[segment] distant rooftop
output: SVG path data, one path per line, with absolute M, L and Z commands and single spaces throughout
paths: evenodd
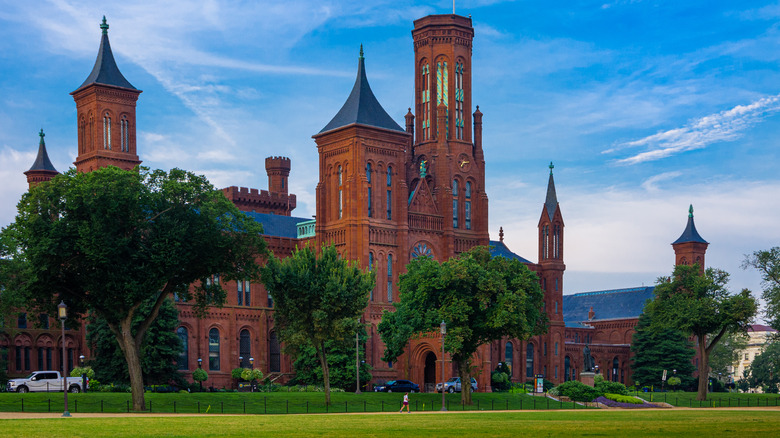
M 244 212 L 262 225 L 264 230 L 263 235 L 291 238 L 298 238 L 298 229 L 297 225 L 302 222 L 310 221 L 312 219 L 262 213 L 250 212 Z
M 582 322 L 587 321 L 589 312 L 592 306 L 595 314 L 593 320 L 638 318 L 642 312 L 647 300 L 653 299 L 653 286 L 586 292 L 567 295 L 563 295 L 563 314 L 565 325 L 569 327 L 582 327 Z
M 509 259 L 515 259 L 527 264 L 531 264 L 532 262 L 520 256 L 513 252 L 501 241 L 489 241 L 490 249 L 490 253 L 492 257 L 500 256 Z

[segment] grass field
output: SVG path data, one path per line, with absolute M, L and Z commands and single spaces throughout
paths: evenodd
M 706 401 L 700 401 L 696 400 L 697 392 L 643 393 L 639 392 L 638 396 L 646 400 L 658 402 L 665 402 L 674 406 L 685 407 L 751 407 L 780 406 L 780 395 L 776 394 L 723 393 L 709 393 Z
M 0 428 L 5 436 L 22 437 L 47 437 L 58 436 L 89 437 L 162 436 L 166 437 L 185 436 L 314 436 L 407 437 L 480 436 L 503 437 L 530 436 L 591 436 L 626 437 L 713 436 L 765 437 L 774 436 L 780 428 L 780 410 L 669 410 L 654 411 L 600 411 L 596 410 L 564 411 L 417 413 L 410 414 L 362 414 L 336 415 L 198 416 L 146 417 L 131 415 L 115 418 L 48 418 L 0 420 Z

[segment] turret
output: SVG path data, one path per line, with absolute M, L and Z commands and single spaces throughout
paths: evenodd
M 266 170 L 268 177 L 268 182 L 269 192 L 287 194 L 288 192 L 288 179 L 291 168 L 291 162 L 289 158 L 280 156 L 278 157 L 270 157 L 266 158 L 265 163 Z
M 690 205 L 687 225 L 680 237 L 672 244 L 675 254 L 675 265 L 685 265 L 698 264 L 703 273 L 705 264 L 705 254 L 709 243 L 704 240 L 699 234 L 696 229 L 694 222 L 692 205 Z
M 50 180 L 59 173 L 52 164 L 48 156 L 44 139 L 45 135 L 42 128 L 39 133 L 40 138 L 38 152 L 36 159 L 30 169 L 24 173 L 27 177 L 28 184 L 30 188 L 42 182 L 48 181 Z

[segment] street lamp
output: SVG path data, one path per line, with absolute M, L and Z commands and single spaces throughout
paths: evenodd
M 61 321 L 62 333 L 62 362 L 63 376 L 64 410 L 62 417 L 71 417 L 68 408 L 68 400 L 67 393 L 68 395 L 67 380 L 67 362 L 65 338 L 65 321 L 67 318 L 67 306 L 62 299 L 61 302 L 58 306 L 58 316 Z
M 359 331 L 356 331 L 356 385 L 356 389 L 355 394 L 361 394 L 360 385 L 360 380 L 359 369 L 360 365 L 359 352 Z M 360 319 L 358 317 L 358 323 L 360 323 Z
M 79 356 L 80 366 L 82 369 L 82 390 L 85 394 L 87 391 L 87 376 L 86 371 L 84 368 L 84 361 L 85 357 L 83 354 Z
M 198 364 L 198 368 L 201 369 L 202 367 L 202 358 L 198 358 L 197 360 Z M 201 393 L 202 391 L 202 381 L 199 381 L 200 391 Z
M 597 364 L 594 367 L 596 375 L 597 373 L 598 375 L 599 366 Z
M 442 355 L 441 359 L 442 363 L 442 388 L 441 386 L 442 394 L 442 404 L 441 411 L 447 411 L 445 401 L 445 371 L 444 348 L 444 343 L 446 332 L 446 324 L 443 320 L 440 325 L 440 330 L 442 338 L 441 342 L 442 344 Z
M 253 372 L 254 370 L 253 364 L 254 362 L 254 358 L 252 357 L 249 358 L 250 366 L 250 370 L 251 368 Z M 251 382 L 251 387 L 250 391 L 254 393 L 255 385 L 254 377 Z
M 243 356 L 239 356 L 239 368 L 242 368 L 243 364 Z

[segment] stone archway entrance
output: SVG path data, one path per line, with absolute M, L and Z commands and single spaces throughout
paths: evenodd
M 423 391 L 428 392 L 435 392 L 436 376 L 436 362 L 437 364 L 436 355 L 432 352 L 428 352 L 425 357 Z

